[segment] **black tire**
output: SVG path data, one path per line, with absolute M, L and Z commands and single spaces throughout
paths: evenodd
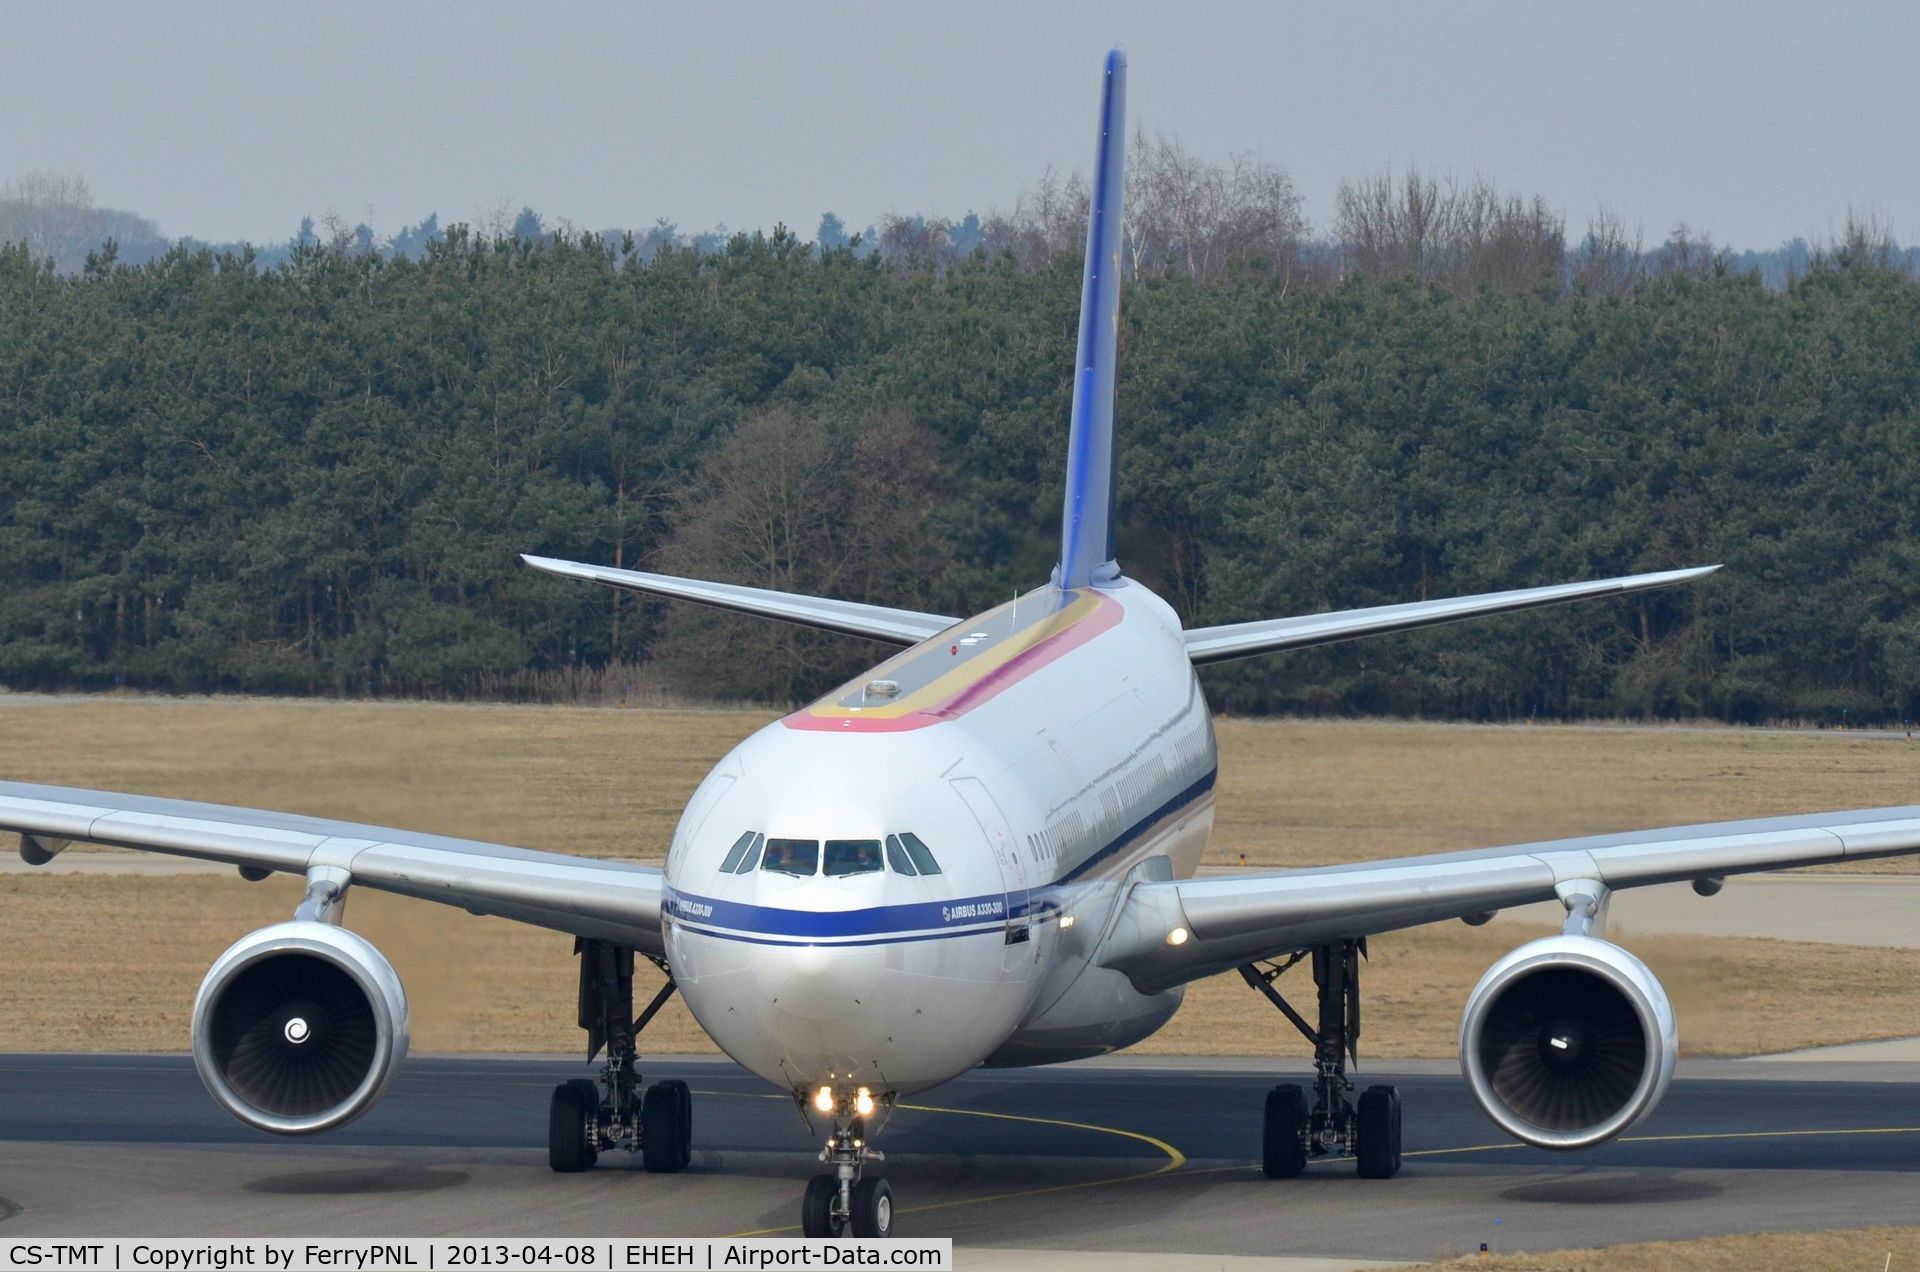
M 668 1080 L 658 1084 L 673 1091 L 679 1106 L 678 1124 L 679 1138 L 678 1148 L 681 1168 L 685 1168 L 691 1161 L 692 1105 L 692 1095 L 686 1082 L 679 1080 Z
M 679 1093 L 669 1083 L 661 1082 L 647 1088 L 642 1101 L 640 1144 L 644 1169 L 650 1173 L 676 1173 L 685 1165 L 682 1147 L 685 1140 L 682 1128 L 687 1110 Z
M 1306 1100 L 1303 1088 L 1297 1085 L 1278 1085 L 1269 1092 L 1266 1099 L 1263 1127 L 1263 1171 L 1268 1178 L 1293 1178 L 1301 1174 L 1306 1164 L 1306 1152 L 1301 1136 L 1301 1128 L 1306 1118 Z
M 561 1173 L 573 1173 L 588 1170 L 595 1164 L 597 1153 L 587 1139 L 588 1120 L 597 1117 L 600 1103 L 597 1085 L 589 1080 L 577 1079 L 560 1084 L 552 1092 L 548 1133 L 549 1162 L 552 1170 Z
M 852 1235 L 858 1238 L 887 1238 L 893 1235 L 893 1200 L 889 1184 L 883 1178 L 865 1178 L 857 1183 L 852 1192 Z
M 1357 1105 L 1355 1154 L 1358 1176 L 1368 1179 L 1389 1179 L 1398 1171 L 1401 1159 L 1401 1105 L 1396 1089 L 1389 1086 L 1375 1086 L 1362 1093 Z
M 838 1196 L 839 1187 L 837 1177 L 823 1173 L 809 1180 L 802 1202 L 802 1235 L 809 1238 L 828 1238 L 840 1236 L 839 1227 L 833 1215 L 833 1208 Z

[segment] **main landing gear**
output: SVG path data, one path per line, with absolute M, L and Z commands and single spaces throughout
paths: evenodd
M 802 1201 L 802 1233 L 809 1238 L 855 1237 L 860 1238 L 887 1238 L 893 1234 L 894 1201 L 890 1185 L 880 1177 L 861 1178 L 866 1162 L 884 1162 L 884 1154 L 867 1144 L 869 1115 L 875 1111 L 876 1101 L 865 1087 L 849 1094 L 823 1087 L 812 1101 L 815 1110 L 833 1114 L 833 1130 L 818 1159 L 831 1166 L 831 1171 L 814 1176 L 809 1182 Z M 891 1106 L 891 1095 L 881 1097 L 880 1102 Z
M 575 941 L 580 963 L 578 1021 L 587 1032 L 589 1061 L 605 1047 L 606 1057 L 598 1080 L 574 1079 L 556 1086 L 551 1098 L 548 1137 L 550 1167 L 558 1173 L 590 1170 L 601 1151 L 620 1149 L 639 1154 L 647 1172 L 670 1173 L 683 1169 L 691 1160 L 691 1095 L 686 1083 L 669 1079 L 643 1089 L 636 1065 L 635 1039 L 675 992 L 675 982 L 670 978 L 637 1019 L 632 1018 L 633 949 L 583 938 Z
M 1263 1170 L 1269 1178 L 1288 1178 L 1301 1174 L 1310 1158 L 1351 1157 L 1361 1178 L 1390 1179 L 1401 1166 L 1401 1100 L 1394 1086 L 1375 1085 L 1353 1098 L 1354 1084 L 1345 1071 L 1349 1059 L 1356 1061 L 1360 1028 L 1359 965 L 1365 954 L 1364 938 L 1314 947 L 1278 964 L 1242 966 L 1239 970 L 1249 985 L 1265 995 L 1314 1046 L 1316 1074 L 1311 1093 L 1296 1084 L 1279 1084 L 1267 1094 L 1263 1125 Z M 1275 979 L 1310 956 L 1318 1001 L 1318 1028 L 1313 1027 L 1272 987 Z

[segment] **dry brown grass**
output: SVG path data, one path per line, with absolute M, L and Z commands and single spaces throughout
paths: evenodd
M 1656 936 L 1632 938 L 1631 947 L 1661 979 L 1674 999 L 1684 1054 L 1698 1056 L 1746 1055 L 1911 1034 L 1920 1015 L 1920 952 L 1741 938 Z M 1449 923 L 1373 938 L 1364 975 L 1361 1056 L 1449 1058 L 1457 1055 L 1460 1014 L 1469 990 L 1499 956 L 1526 940 L 1548 932 L 1512 924 L 1475 928 Z M 1150 1054 L 1244 1055 L 1311 1055 L 1302 1037 L 1234 973 L 1192 984 L 1181 1011 L 1167 1027 L 1133 1050 Z M 1279 983 L 1300 1008 L 1312 1004 L 1311 973 L 1304 963 Z
M 694 784 L 731 745 L 774 716 L 770 712 L 217 700 L 117 699 L 12 702 L 0 695 L 0 777 L 247 804 L 598 855 L 658 857 Z M 1860 734 L 1542 726 L 1498 727 L 1393 723 L 1223 720 L 1219 726 L 1222 766 L 1213 860 L 1270 866 L 1316 864 L 1695 821 L 1920 802 L 1920 744 Z
M 100 699 L 14 704 L 0 696 L 0 777 L 213 801 L 438 832 L 596 856 L 659 857 L 694 786 L 731 746 L 773 717 L 769 712 L 219 700 Z
M 290 917 L 301 890 L 297 880 L 278 876 L 257 884 L 209 875 L 146 876 L 0 875 L 0 942 L 10 987 L 0 999 L 0 1050 L 185 1050 L 194 991 L 214 958 L 245 931 Z M 475 917 L 454 909 L 361 890 L 348 898 L 347 922 L 389 956 L 409 994 L 415 1048 L 425 1051 L 572 1052 L 584 1043 L 574 1020 L 575 965 L 569 937 L 500 919 Z M 715 1050 L 676 998 L 647 1029 L 648 1050 L 657 1054 Z M 652 994 L 662 978 L 644 964 L 636 978 L 636 996 Z
M 1470 1256 L 1427 1266 L 1493 1272 L 1696 1272 L 1751 1272 L 1768 1269 L 1827 1269 L 1869 1272 L 1920 1268 L 1920 1227 L 1882 1227 L 1845 1231 L 1755 1234 L 1666 1242 L 1628 1244 L 1597 1249 L 1502 1255 L 1489 1258 Z
M 1221 772 L 1213 857 L 1228 862 L 1244 849 L 1251 864 L 1278 866 L 1317 864 L 1684 823 L 1920 802 L 1920 743 L 1861 734 L 1561 726 L 1464 726 L 1377 723 L 1228 720 L 1220 724 Z M 1910 860 L 1885 864 L 1899 870 L 1920 869 Z
M 688 793 L 715 760 L 771 713 L 158 699 L 10 702 L 0 696 L 0 777 L 164 794 L 312 813 L 603 856 L 658 857 Z M 1879 738 L 1739 732 L 1224 720 L 1216 862 L 1308 864 L 1677 822 L 1915 801 L 1920 747 Z M 252 886 L 214 878 L 11 877 L 0 879 L 0 944 L 13 988 L 0 1004 L 0 1047 L 180 1048 L 193 991 L 210 960 L 241 932 L 288 916 L 297 897 L 287 879 Z M 1750 940 L 1659 937 L 1633 943 L 1675 993 L 1689 1053 L 1736 1054 L 1887 1036 L 1920 1019 L 1920 953 Z M 417 1045 L 428 1050 L 567 1051 L 580 1041 L 571 1018 L 572 959 L 565 938 L 504 922 L 362 892 L 351 900 L 351 921 L 390 954 L 414 998 Z M 1363 1055 L 1450 1056 L 1465 991 L 1523 932 L 1447 925 L 1374 942 Z M 1299 1038 L 1234 976 L 1194 985 L 1185 1010 L 1141 1050 L 1173 1054 L 1300 1051 Z M 677 1003 L 652 1027 L 652 1051 L 706 1050 L 710 1045 Z
M 188 1013 L 199 981 L 216 955 L 243 932 L 288 917 L 299 896 L 296 881 L 278 877 L 256 885 L 210 875 L 151 876 L 0 875 L 0 943 L 11 988 L 0 1000 L 0 1050 L 180 1050 L 186 1046 Z M 1744 939 L 1657 937 L 1632 942 L 1674 994 L 1689 1055 L 1747 1054 L 1898 1034 L 1920 1018 L 1920 951 L 1877 950 Z M 416 1047 L 424 1051 L 571 1052 L 583 1039 L 572 1018 L 574 963 L 566 937 L 501 920 L 363 891 L 349 899 L 349 922 L 389 955 L 410 993 Z M 1461 1006 L 1470 987 L 1499 955 L 1535 933 L 1516 926 L 1476 929 L 1450 924 L 1376 939 L 1367 971 L 1362 1057 L 1453 1056 Z M 1151 1054 L 1308 1054 L 1305 1044 L 1277 1013 L 1232 975 L 1197 983 L 1173 1023 L 1136 1050 Z M 648 1030 L 647 1049 L 656 1054 L 714 1049 L 676 999 Z M 643 968 L 635 994 L 651 994 L 659 977 Z M 1300 968 L 1282 988 L 1309 984 Z

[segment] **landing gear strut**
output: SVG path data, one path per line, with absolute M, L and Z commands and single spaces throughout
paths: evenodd
M 1267 1095 L 1263 1124 L 1263 1170 L 1272 1179 L 1298 1176 L 1310 1158 L 1351 1157 L 1361 1178 L 1391 1178 L 1401 1165 L 1401 1102 L 1395 1087 L 1374 1085 L 1353 1099 L 1354 1084 L 1347 1074 L 1348 1060 L 1356 1061 L 1360 1022 L 1359 968 L 1366 952 L 1364 938 L 1313 947 L 1277 964 L 1244 966 L 1239 969 L 1247 983 L 1267 997 L 1314 1046 L 1316 1074 L 1310 1093 L 1294 1083 L 1277 1085 Z M 1317 1027 L 1311 1025 L 1272 985 L 1283 973 L 1310 957 L 1317 994 Z
M 669 1079 L 643 1089 L 637 1067 L 635 1040 L 677 989 L 671 977 L 636 1020 L 633 1016 L 633 949 L 583 938 L 575 941 L 580 963 L 578 1022 L 588 1035 L 588 1060 L 605 1048 L 605 1058 L 598 1080 L 574 1079 L 557 1086 L 551 1097 L 548 1140 L 550 1167 L 558 1173 L 591 1169 L 601 1151 L 620 1149 L 639 1154 L 647 1172 L 670 1173 L 683 1169 L 691 1160 L 691 1095 L 686 1083 Z
M 891 1187 L 882 1177 L 862 1177 L 862 1169 L 867 1162 L 884 1162 L 884 1154 L 867 1144 L 867 1117 L 857 1111 L 856 1098 L 871 1110 L 874 1104 L 865 1088 L 856 1097 L 834 1099 L 834 1129 L 818 1158 L 832 1168 L 810 1180 L 802 1201 L 802 1233 L 808 1238 L 829 1237 L 883 1238 L 892 1236 L 894 1207 Z

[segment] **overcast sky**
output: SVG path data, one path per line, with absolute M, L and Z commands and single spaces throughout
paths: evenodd
M 1920 3 L 1664 3 L 1168 3 L 837 3 L 687 5 L 316 3 L 178 4 L 0 0 L 0 180 L 43 168 L 84 174 L 100 203 L 152 216 L 167 235 L 284 240 L 303 214 L 332 209 L 385 235 L 431 211 L 458 221 L 510 202 L 590 228 L 674 219 L 685 229 L 791 226 L 810 236 L 827 208 L 859 228 L 882 214 L 1004 209 L 1047 168 L 1090 165 L 1099 57 L 1114 42 L 1129 50 L 1132 117 L 1212 158 L 1254 150 L 1291 170 L 1316 227 L 1327 223 L 1339 178 L 1413 162 L 1544 194 L 1578 232 L 1603 201 L 1656 241 L 1681 219 L 1736 248 L 1831 234 L 1851 205 L 1881 214 L 1905 242 L 1920 234 Z

